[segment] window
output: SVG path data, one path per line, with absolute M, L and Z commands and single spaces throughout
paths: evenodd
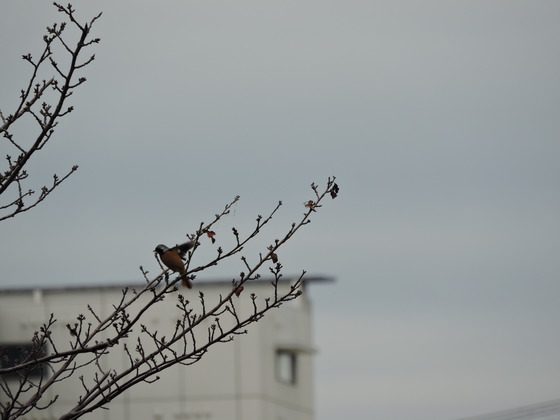
M 296 384 L 297 374 L 297 354 L 295 351 L 283 349 L 277 349 L 276 352 L 276 374 L 277 380 L 283 383 L 292 385 Z
M 31 343 L 17 343 L 15 344 L 0 344 L 0 367 L 7 368 L 14 366 L 20 363 L 42 357 L 45 355 L 45 349 L 38 349 Z M 44 365 L 36 365 L 27 372 L 27 377 L 28 379 L 41 377 L 44 372 Z M 17 378 L 21 375 L 25 375 L 26 371 L 16 371 L 4 374 L 8 378 Z

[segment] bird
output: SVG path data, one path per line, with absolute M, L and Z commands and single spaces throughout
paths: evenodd
M 186 260 L 186 253 L 195 246 L 195 241 L 190 241 L 170 248 L 169 249 L 166 245 L 160 244 L 155 248 L 154 252 L 158 254 L 163 264 L 173 271 L 179 273 L 180 275 L 182 285 L 188 288 L 192 288 L 192 283 L 186 276 L 186 269 L 183 260 Z

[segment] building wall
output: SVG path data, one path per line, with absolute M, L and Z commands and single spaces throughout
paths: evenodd
M 249 326 L 247 335 L 237 336 L 233 342 L 215 344 L 201 361 L 187 367 L 178 366 L 161 373 L 161 379 L 153 384 L 138 384 L 110 403 L 109 410 L 99 410 L 83 418 L 108 420 L 145 419 L 283 420 L 313 420 L 313 356 L 311 314 L 310 303 L 305 293 L 297 299 L 269 312 L 262 320 Z M 54 341 L 62 344 L 60 350 L 67 348 L 70 340 L 65 324 L 74 324 L 79 313 L 91 318 L 87 308 L 88 303 L 101 318 L 109 313 L 122 296 L 121 287 L 79 289 L 25 290 L 0 293 L 0 344 L 29 342 L 34 332 L 47 320 L 51 313 L 56 313 L 57 322 L 52 330 Z M 79 378 L 75 375 L 57 385 L 48 397 L 58 394 L 58 400 L 49 409 L 28 415 L 28 419 L 56 419 L 74 405 L 82 390 Z M 172 299 L 166 300 L 142 319 L 148 328 L 157 329 L 160 335 L 170 337 L 180 313 Z M 296 353 L 297 377 L 294 384 L 279 380 L 277 373 L 277 352 L 280 349 Z M 225 283 L 199 284 L 192 290 L 180 290 L 185 296 L 196 302 L 199 290 L 204 292 L 207 306 L 232 286 Z M 238 302 L 240 310 L 246 314 L 252 311 L 251 293 L 264 296 L 271 293 L 271 285 L 267 282 L 256 282 L 246 287 Z M 127 355 L 118 349 L 102 362 L 103 369 L 118 369 L 128 365 Z M 130 348 L 135 348 L 135 335 L 128 339 Z M 282 287 L 290 286 L 286 280 Z M 207 334 L 204 327 L 200 333 Z

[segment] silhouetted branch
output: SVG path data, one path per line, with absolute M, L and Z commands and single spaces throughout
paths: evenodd
M 190 365 L 199 361 L 211 346 L 233 340 L 236 335 L 246 334 L 249 325 L 261 319 L 269 311 L 300 296 L 305 272 L 288 286 L 281 288 L 282 266 L 275 252 L 295 235 L 301 228 L 309 223 L 311 214 L 318 208 L 334 184 L 334 178 L 329 178 L 326 188 L 321 192 L 314 188 L 316 194 L 312 207 L 306 204 L 306 210 L 299 222 L 293 223 L 281 240 L 276 238 L 252 265 L 243 255 L 242 262 L 246 271 L 212 303 L 201 291 L 198 296 L 198 310 L 185 296 L 176 293 L 180 278 L 170 279 L 168 269 L 150 279 L 147 271 L 141 268 L 142 275 L 147 281 L 142 289 L 123 289 L 121 297 L 107 316 L 101 318 L 91 306 L 87 307 L 89 315 L 79 314 L 74 323 L 66 325 L 70 340 L 68 349 L 62 349 L 62 344 L 52 342 L 50 332 L 56 321 L 54 314 L 33 338 L 37 345 L 51 344 L 50 354 L 35 354 L 33 358 L 6 369 L 0 369 L 1 374 L 27 371 L 41 364 L 49 364 L 49 375 L 31 387 L 32 381 L 23 375 L 18 389 L 12 390 L 5 382 L 1 387 L 13 404 L 2 407 L 5 418 L 14 419 L 43 403 L 43 395 L 56 383 L 75 375 L 87 366 L 96 366 L 96 372 L 91 376 L 79 375 L 83 390 L 74 407 L 61 418 L 74 419 L 97 409 L 106 407 L 111 400 L 138 383 L 156 381 L 162 371 L 177 365 Z M 175 300 L 180 315 L 171 334 L 163 337 L 160 332 L 149 328 L 141 321 L 150 309 L 170 298 Z M 235 243 L 208 262 L 189 269 L 186 273 L 194 279 L 196 273 L 219 264 L 227 258 L 237 255 L 245 245 L 256 236 L 278 210 L 278 204 L 264 220 L 259 216 L 256 228 L 243 236 L 237 232 Z M 270 293 L 260 300 L 254 293 L 250 295 L 252 310 L 247 314 L 242 314 L 237 307 L 237 299 L 245 283 L 260 278 L 260 271 L 267 267 L 273 276 Z M 212 222 L 206 225 L 202 223 L 193 237 L 197 242 L 185 266 L 189 267 L 192 256 L 201 245 L 199 241 L 206 232 L 228 214 L 228 209 L 240 198 L 236 197 Z M 121 368 L 102 368 L 104 358 L 114 351 L 125 353 L 128 364 Z
M 47 33 L 43 38 L 44 48 L 38 59 L 34 59 L 31 54 L 26 54 L 21 57 L 33 67 L 27 86 L 20 91 L 20 101 L 15 110 L 7 116 L 0 110 L 0 134 L 14 150 L 15 158 L 8 154 L 6 157 L 7 169 L 0 169 L 0 196 L 8 197 L 5 203 L 0 205 L 0 221 L 8 219 L 33 208 L 39 204 L 73 173 L 79 168 L 75 165 L 61 177 L 54 173 L 52 185 L 42 187 L 37 199 L 30 199 L 35 193 L 34 189 L 24 188 L 24 181 L 28 181 L 29 173 L 25 168 L 30 158 L 44 147 L 51 138 L 59 120 L 73 110 L 72 106 L 66 106 L 66 100 L 73 94 L 75 89 L 86 81 L 85 77 L 76 77 L 76 71 L 86 66 L 94 60 L 94 55 L 80 63 L 84 49 L 99 42 L 98 38 L 88 38 L 92 26 L 101 14 L 93 18 L 89 23 L 82 25 L 74 18 L 74 10 L 71 5 L 64 6 L 54 3 L 58 11 L 64 14 L 80 31 L 79 39 L 72 46 L 63 38 L 66 22 L 55 24 L 47 28 Z M 11 129 L 14 124 L 26 122 L 25 116 L 30 116 L 38 128 L 35 139 L 30 142 L 15 139 Z M 62 52 L 69 56 L 69 64 L 63 68 L 54 58 L 57 47 L 62 47 Z M 42 70 L 50 65 L 56 76 L 40 80 Z M 48 94 L 49 87 L 53 94 Z
M 161 272 L 153 278 L 140 266 L 144 286 L 140 288 L 124 288 L 120 297 L 104 315 L 91 305 L 64 326 L 68 341 L 53 338 L 53 331 L 58 321 L 53 313 L 33 335 L 30 348 L 21 351 L 17 359 L 10 358 L 0 349 L 0 413 L 2 420 L 17 419 L 34 411 L 46 409 L 57 401 L 56 384 L 75 377 L 82 390 L 71 409 L 61 419 L 75 419 L 98 409 L 106 409 L 112 400 L 135 385 L 143 382 L 152 383 L 159 379 L 161 372 L 178 365 L 189 366 L 200 361 L 213 345 L 229 342 L 248 331 L 247 327 L 261 319 L 271 310 L 301 296 L 305 271 L 288 285 L 281 284 L 283 266 L 277 253 L 302 227 L 307 225 L 328 194 L 334 199 L 340 190 L 332 177 L 328 179 L 324 189 L 311 185 L 313 197 L 304 203 L 305 213 L 281 237 L 262 247 L 256 259 L 241 254 L 273 219 L 283 204 L 280 200 L 266 217 L 258 215 L 254 226 L 246 235 L 232 227 L 233 245 L 220 246 L 219 223 L 239 200 L 238 195 L 218 213 L 210 223 L 200 223 L 195 233 L 187 235 L 195 244 L 188 252 L 184 278 L 193 281 L 202 272 L 240 255 L 243 271 L 211 301 L 201 291 L 193 303 L 177 291 L 181 277 L 172 278 L 173 274 L 160 264 Z M 29 159 L 49 142 L 60 119 L 74 110 L 65 103 L 78 87 L 87 81 L 76 73 L 94 61 L 94 54 L 84 59 L 84 51 L 100 39 L 89 37 L 92 26 L 101 14 L 84 24 L 76 19 L 74 7 L 53 3 L 68 21 L 50 26 L 44 38 L 44 49 L 37 59 L 26 53 L 23 58 L 32 68 L 29 84 L 20 92 L 20 102 L 9 116 L 0 111 L 0 133 L 13 154 L 6 156 L 7 169 L 0 171 L 0 195 L 5 200 L 0 205 L 0 221 L 34 208 L 48 196 L 79 167 L 74 166 L 63 176 L 53 175 L 52 185 L 42 187 L 40 193 L 32 199 L 35 191 L 26 187 L 30 176 L 26 168 Z M 164 332 L 151 329 L 144 321 L 149 311 L 172 299 L 179 313 L 174 326 Z M 266 296 L 249 295 L 251 309 L 246 314 L 238 302 L 246 283 L 260 279 L 263 270 L 268 270 L 273 277 Z M 15 139 L 11 128 L 25 118 L 30 119 L 37 128 L 36 138 L 28 142 Z M 191 267 L 192 258 L 206 239 L 216 248 L 216 253 L 208 261 Z M 105 362 L 112 352 L 120 352 L 126 362 L 122 367 L 115 367 Z M 71 42 L 64 31 L 68 23 L 78 31 L 79 40 Z M 55 75 L 42 80 L 40 75 L 46 66 Z M 65 58 L 60 62 L 55 58 L 60 52 Z

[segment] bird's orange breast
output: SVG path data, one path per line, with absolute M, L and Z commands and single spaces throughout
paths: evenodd
M 174 271 L 179 273 L 184 274 L 185 270 L 182 259 L 177 252 L 169 250 L 171 251 L 164 252 L 161 256 L 161 261 L 169 268 Z

